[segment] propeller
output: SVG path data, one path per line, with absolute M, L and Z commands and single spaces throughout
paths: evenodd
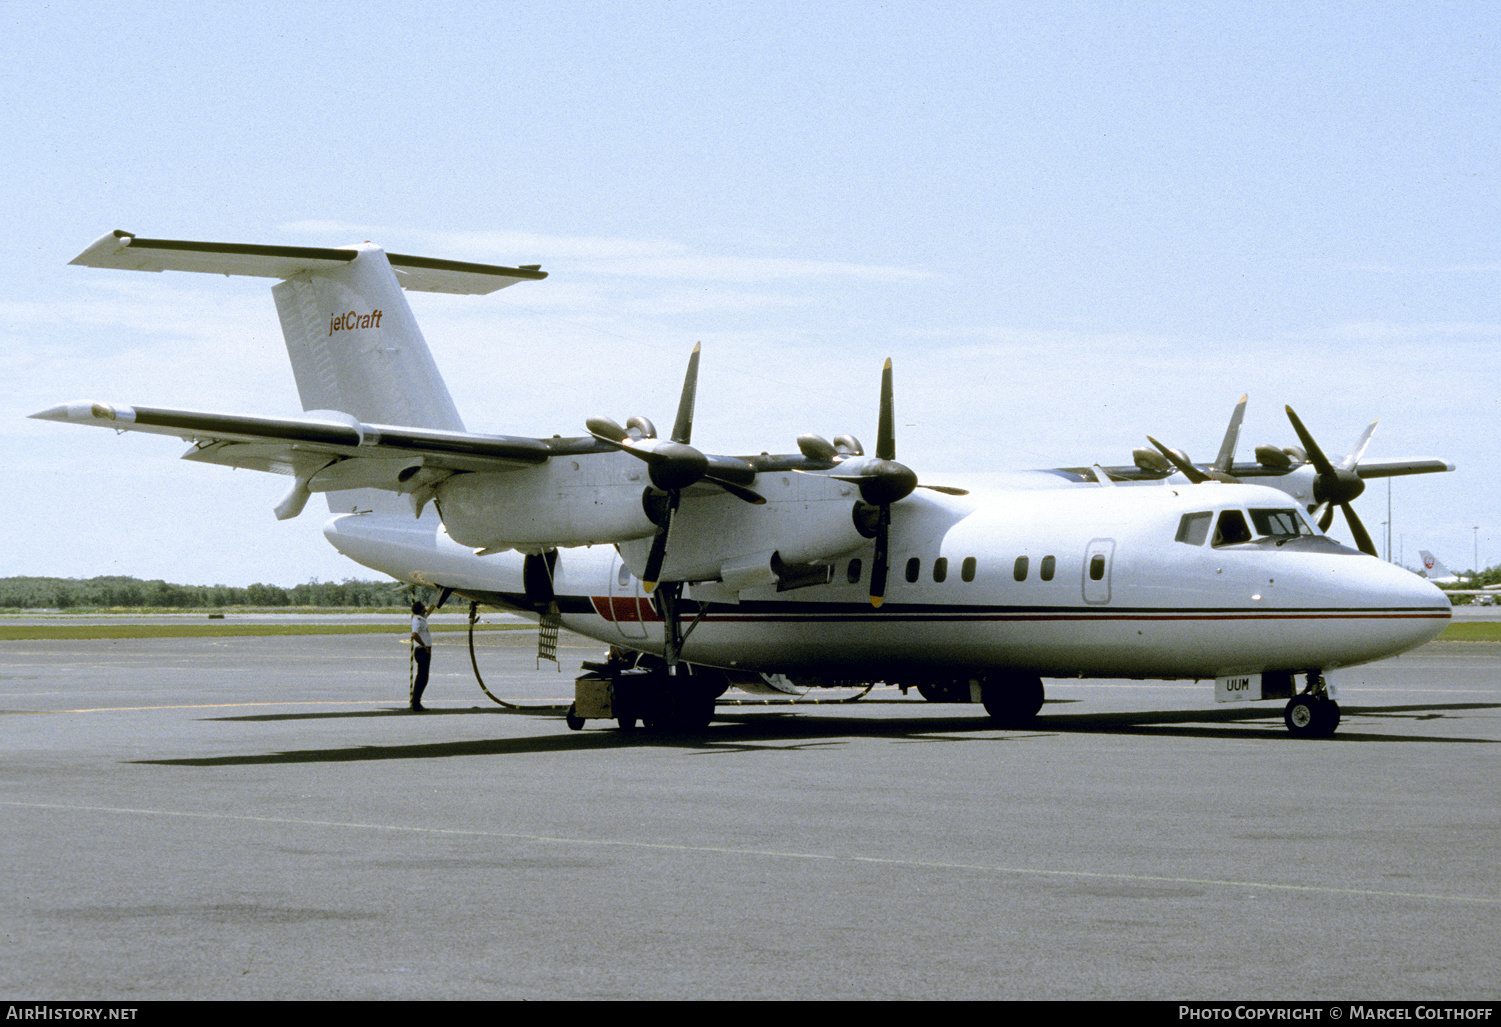
M 696 344 L 690 357 L 671 438 L 665 441 L 654 438 L 655 432 L 644 419 L 631 418 L 634 433 L 608 418 L 589 418 L 585 423 L 592 436 L 645 462 L 652 486 L 642 498 L 648 517 L 660 528 L 654 537 L 643 576 L 643 588 L 650 594 L 658 584 L 672 521 L 679 506 L 683 490 L 701 481 L 710 482 L 747 503 L 759 506 L 767 501 L 759 494 L 723 477 L 710 458 L 690 445 L 701 347 Z
M 1164 457 L 1166 462 L 1160 459 L 1151 450 L 1137 449 L 1132 452 L 1137 466 L 1154 471 L 1167 471 L 1169 465 L 1175 467 L 1193 483 L 1199 483 L 1210 480 L 1236 484 L 1240 480 L 1231 474 L 1235 451 L 1249 396 L 1243 394 L 1235 407 L 1215 461 L 1206 470 L 1196 467 L 1183 451 L 1169 448 L 1150 436 L 1149 440 Z
M 839 465 L 842 472 L 828 477 L 858 485 L 862 502 L 855 508 L 855 522 L 861 534 L 874 539 L 875 548 L 870 587 L 870 602 L 878 608 L 884 600 L 889 560 L 889 533 L 892 505 L 910 495 L 915 488 L 921 487 L 951 495 L 967 495 L 967 489 L 919 484 L 916 473 L 896 460 L 892 362 L 888 357 L 883 368 L 881 387 L 876 454 L 850 456 Z
M 1317 472 L 1313 485 L 1313 497 L 1316 503 L 1325 507 L 1319 519 L 1320 530 L 1327 530 L 1333 519 L 1333 513 L 1336 506 L 1342 510 L 1357 547 L 1363 552 L 1372 556 L 1379 555 L 1368 533 L 1354 511 L 1351 502 L 1364 492 L 1365 484 L 1355 469 L 1371 438 L 1377 422 L 1371 422 L 1354 448 L 1337 466 L 1331 463 L 1291 407 L 1287 406 L 1286 411 L 1311 464 Z
M 1146 437 L 1169 462 L 1188 478 L 1190 482 L 1196 484 L 1212 480 L 1227 483 L 1239 483 L 1240 479 L 1213 465 L 1206 471 L 1194 465 L 1182 451 L 1169 448 L 1151 436 Z

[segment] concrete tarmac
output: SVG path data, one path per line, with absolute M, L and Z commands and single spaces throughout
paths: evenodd
M 383 635 L 0 642 L 0 860 L 0 989 L 9 1000 L 308 999 L 843 999 L 1494 1000 L 1501 996 L 1501 775 L 1501 644 L 1440 642 L 1385 663 L 1336 674 L 1345 719 L 1333 740 L 1295 740 L 1284 730 L 1279 703 L 1216 705 L 1211 683 L 1054 682 L 1035 731 L 994 730 L 978 706 L 933 705 L 883 689 L 852 705 L 720 707 L 717 722 L 699 738 L 626 737 L 604 722 L 571 733 L 558 712 L 504 712 L 478 690 L 461 635 L 439 635 L 427 715 L 404 712 L 408 651 L 400 623 Z M 510 701 L 567 703 L 578 660 L 598 656 L 598 643 L 564 639 L 562 672 L 536 669 L 530 631 L 480 634 L 480 666 L 492 691 Z

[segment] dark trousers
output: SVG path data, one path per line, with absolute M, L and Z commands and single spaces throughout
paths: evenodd
M 413 706 L 419 706 L 421 697 L 427 685 L 431 660 L 431 648 L 419 645 L 413 647 L 412 657 L 414 662 L 415 668 L 410 691 L 410 701 Z

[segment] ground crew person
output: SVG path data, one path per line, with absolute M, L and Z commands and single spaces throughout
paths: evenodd
M 410 709 L 416 713 L 425 710 L 420 701 L 428 681 L 432 648 L 432 638 L 428 617 L 437 606 L 425 607 L 419 600 L 412 603 L 411 638 L 413 670 L 410 686 Z

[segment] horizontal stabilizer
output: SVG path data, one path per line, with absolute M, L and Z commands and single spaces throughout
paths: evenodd
M 118 229 L 96 241 L 69 263 L 84 266 L 157 272 L 169 270 L 288 279 L 305 272 L 325 271 L 346 265 L 360 255 L 357 247 L 328 248 L 254 245 L 141 238 Z M 459 294 L 487 294 L 521 281 L 542 280 L 548 275 L 534 266 L 508 267 L 387 253 L 387 258 L 402 287 L 407 290 Z

